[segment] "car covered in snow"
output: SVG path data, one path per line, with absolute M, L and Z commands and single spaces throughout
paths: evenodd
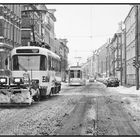
M 105 85 L 108 87 L 115 87 L 119 86 L 119 82 L 120 82 L 118 78 L 114 77 L 110 77 L 105 81 Z
M 90 77 L 89 80 L 89 82 L 94 82 L 95 80 L 95 78 L 94 77 Z

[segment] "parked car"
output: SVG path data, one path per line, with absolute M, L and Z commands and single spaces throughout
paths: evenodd
M 120 82 L 118 78 L 113 77 L 109 77 L 106 81 L 106 83 L 105 83 L 107 87 L 115 87 L 119 86 L 119 82 Z
M 103 82 L 106 86 L 107 82 L 107 79 L 108 81 L 109 77 L 105 77 L 107 78 L 104 78 Z
M 89 78 L 89 82 L 94 82 L 95 80 L 95 78 L 91 77 L 93 78 Z

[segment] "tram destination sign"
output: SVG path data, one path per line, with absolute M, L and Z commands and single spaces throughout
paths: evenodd
M 16 53 L 39 53 L 39 49 L 18 49 L 17 48 Z

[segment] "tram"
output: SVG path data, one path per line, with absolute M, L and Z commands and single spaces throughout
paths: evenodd
M 11 76 L 9 79 L 11 80 L 7 80 L 6 78 L 5 82 L 8 81 L 10 82 L 3 84 L 2 82 L 1 85 L 4 86 L 8 85 L 7 86 L 13 89 L 17 89 L 21 90 L 25 89 L 29 89 L 32 95 L 34 90 L 36 94 L 34 94 L 35 96 L 40 97 L 49 96 L 53 94 L 58 94 L 61 89 L 61 78 L 60 61 L 60 57 L 54 53 L 49 50 L 45 48 L 34 46 L 21 46 L 16 48 L 15 48 L 11 51 L 11 55 L 9 59 L 11 62 Z
M 68 83 L 70 86 L 73 85 L 85 85 L 86 83 L 86 82 L 83 70 L 82 69 L 80 66 L 72 66 L 69 68 L 68 75 L 68 79 L 69 77 Z

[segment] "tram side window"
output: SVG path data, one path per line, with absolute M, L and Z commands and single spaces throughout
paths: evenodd
M 18 58 L 19 57 L 15 56 L 13 58 L 13 70 L 19 70 Z
M 77 78 L 80 78 L 80 70 L 78 70 L 77 73 Z
M 74 78 L 74 70 L 71 70 L 70 73 L 70 77 L 73 78 Z
M 55 58 L 55 69 L 57 72 L 57 60 Z
M 48 56 L 48 69 L 51 70 L 51 58 L 52 57 Z
M 41 55 L 40 62 L 40 70 L 47 70 L 47 60 L 46 56 Z
M 52 57 L 51 61 L 52 59 L 51 63 L 52 61 L 51 69 L 51 71 L 53 67 L 54 69 L 54 59 Z
M 60 63 L 56 58 L 52 58 L 52 67 L 53 67 L 55 71 L 60 71 Z
M 58 62 L 58 71 L 61 72 L 61 63 L 59 59 Z
M 59 60 L 56 59 L 56 70 L 58 73 L 59 69 Z
M 54 61 L 54 66 L 53 66 L 55 71 L 57 71 L 57 62 L 55 58 Z
M 52 70 L 56 70 L 55 61 L 55 60 L 52 56 Z
M 58 60 L 56 60 L 57 66 L 57 71 L 60 72 L 60 61 Z

